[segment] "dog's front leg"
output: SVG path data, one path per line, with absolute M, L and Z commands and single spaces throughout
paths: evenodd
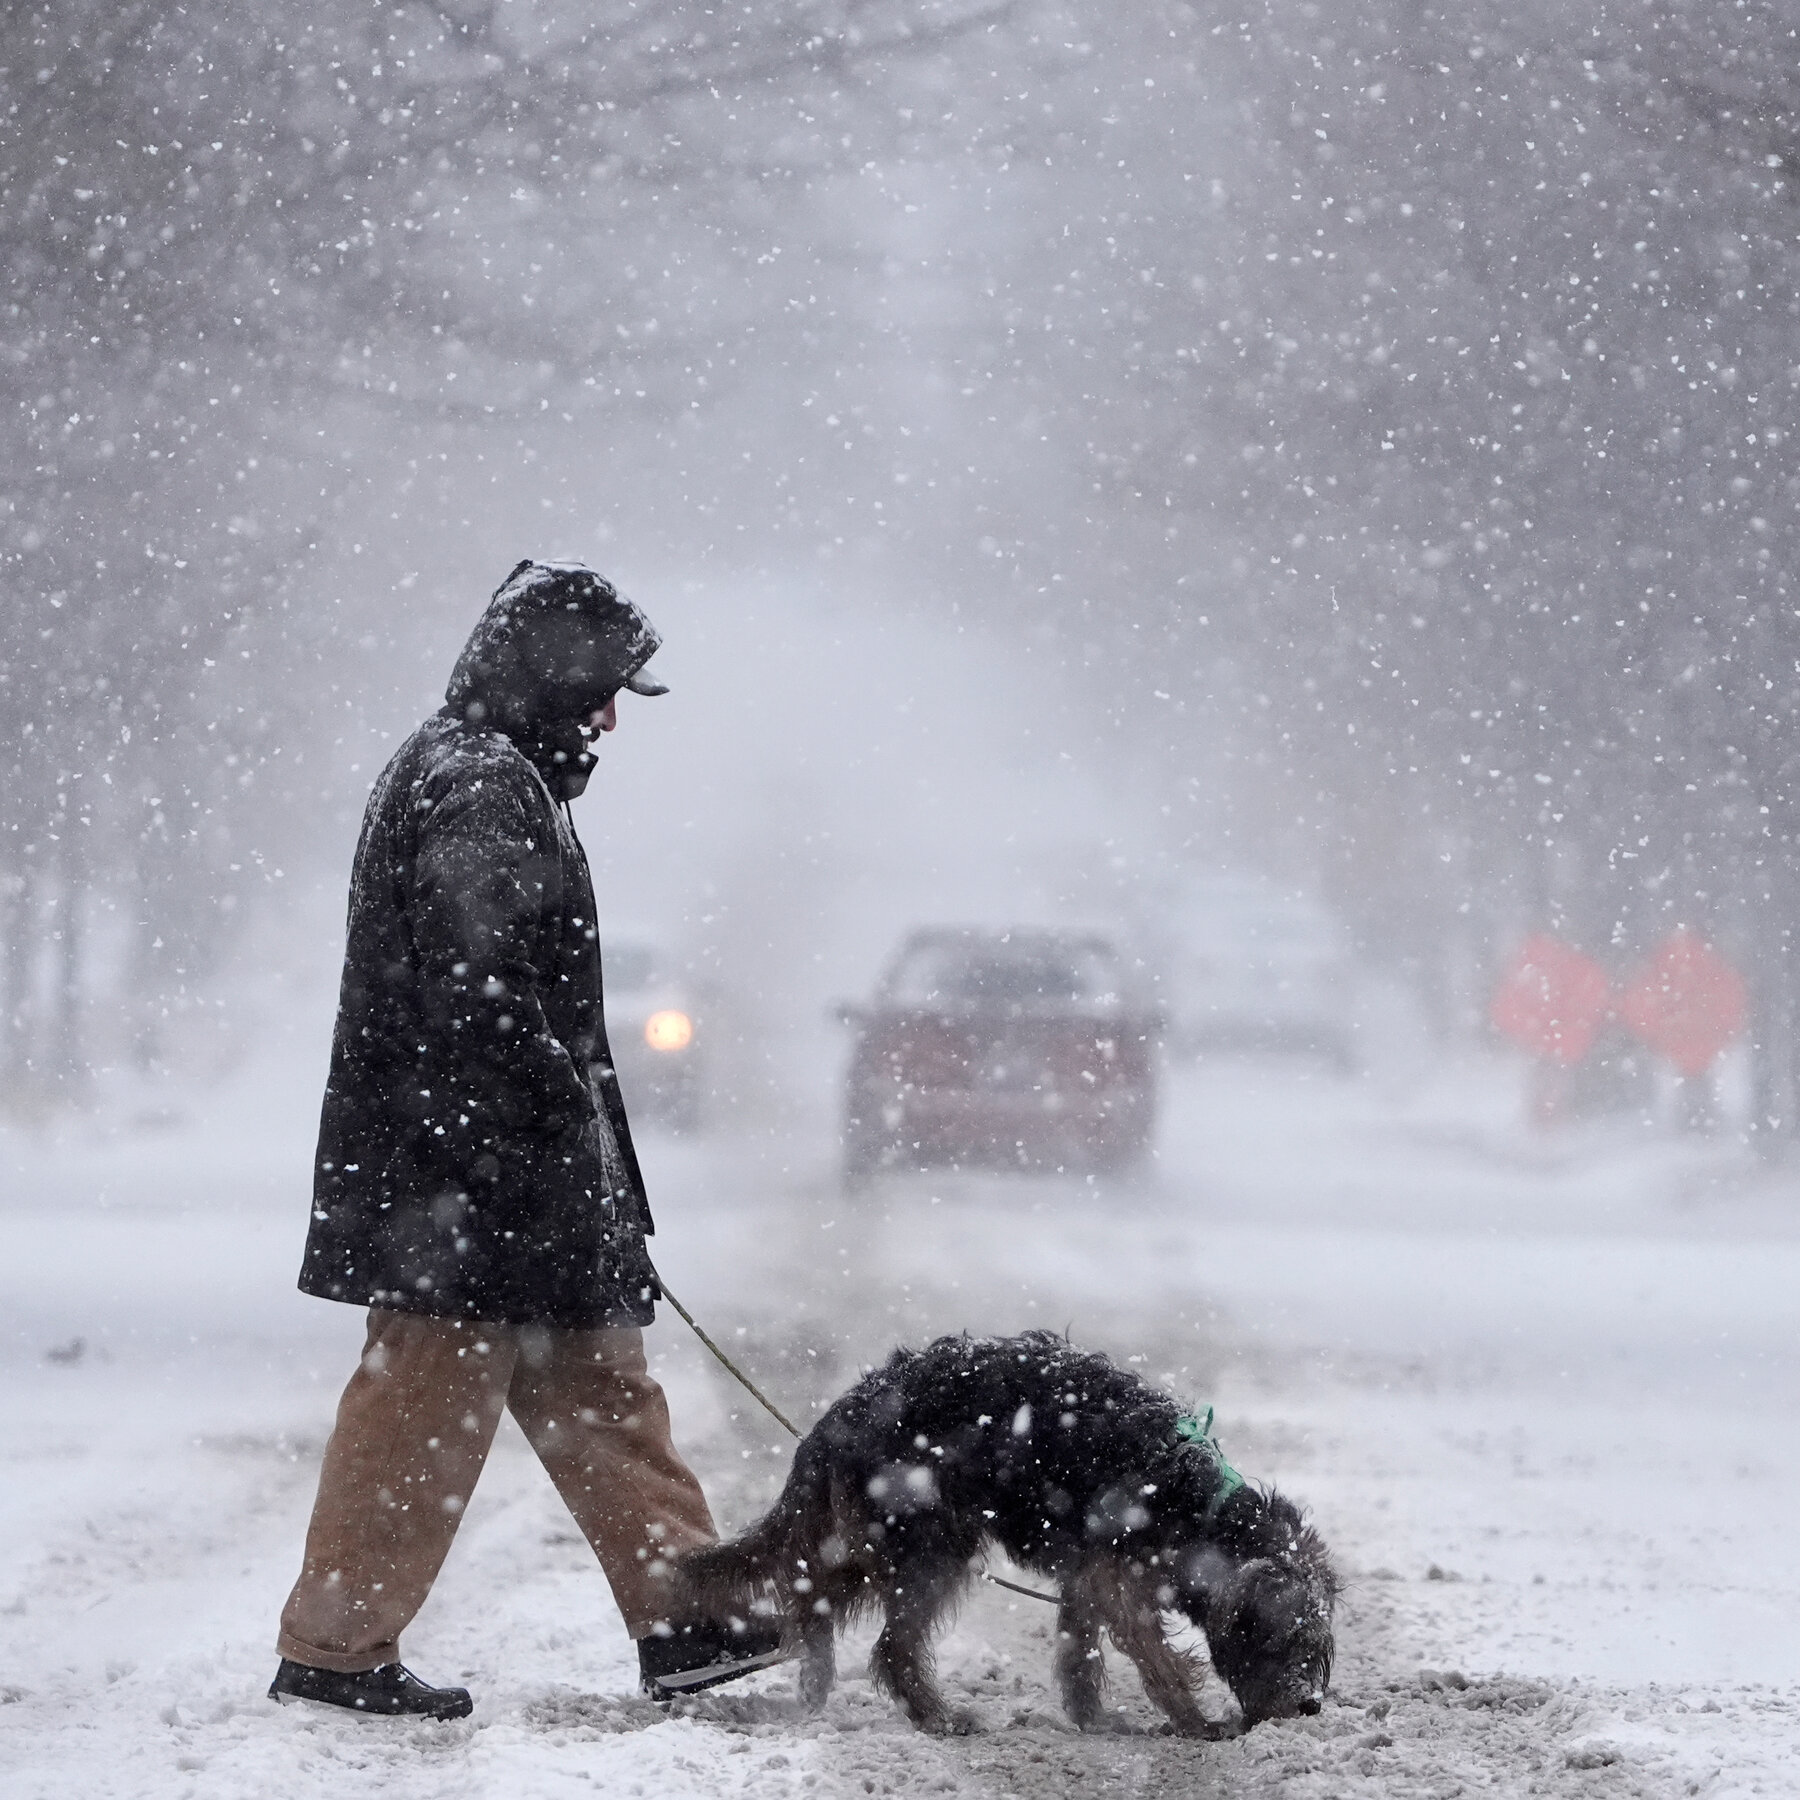
M 1115 1644 L 1137 1667 L 1147 1697 L 1165 1714 L 1179 1735 L 1216 1738 L 1224 1734 L 1203 1715 L 1193 1694 L 1198 1672 L 1195 1658 L 1176 1649 L 1167 1639 L 1159 1612 L 1149 1597 L 1125 1583 L 1106 1592 L 1103 1603 L 1104 1623 Z
M 1100 1615 L 1078 1576 L 1071 1578 L 1063 1592 L 1057 1619 L 1058 1641 L 1054 1667 L 1065 1711 L 1079 1730 L 1091 1731 L 1103 1724 L 1106 1675 L 1100 1639 Z

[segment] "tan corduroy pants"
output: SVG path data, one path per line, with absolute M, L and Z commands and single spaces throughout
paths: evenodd
M 632 1637 L 643 1637 L 666 1615 L 664 1553 L 716 1541 L 716 1531 L 700 1486 L 672 1445 L 666 1399 L 647 1368 L 639 1329 L 570 1330 L 461 1322 L 372 1308 L 364 1355 L 341 1400 L 325 1455 L 301 1573 L 281 1616 L 279 1654 L 314 1667 L 351 1673 L 398 1660 L 400 1634 L 418 1611 L 441 1567 L 491 1446 L 503 1407 L 511 1410 L 600 1562 Z

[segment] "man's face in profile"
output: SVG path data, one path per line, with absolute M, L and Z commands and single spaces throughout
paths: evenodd
M 555 761 L 550 783 L 554 797 L 559 801 L 569 801 L 581 796 L 587 786 L 595 760 L 589 747 L 601 733 L 617 729 L 616 698 L 609 696 L 604 706 L 595 709 L 577 725 L 559 727 L 549 742 Z

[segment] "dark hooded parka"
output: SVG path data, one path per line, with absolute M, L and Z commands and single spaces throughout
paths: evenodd
M 352 873 L 346 957 L 315 1169 L 314 1203 L 300 1286 L 316 1296 L 433 1315 L 575 1328 L 649 1323 L 659 1291 L 643 1245 L 652 1222 L 604 1032 L 600 952 L 590 872 L 565 807 L 592 765 L 579 726 L 623 685 L 663 691 L 638 672 L 661 642 L 647 618 L 600 576 L 580 565 L 526 561 L 497 592 L 456 664 L 444 707 L 414 732 L 381 774 L 368 805 Z

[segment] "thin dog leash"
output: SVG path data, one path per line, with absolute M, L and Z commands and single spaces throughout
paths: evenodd
M 704 1330 L 658 1274 L 657 1278 L 662 1294 L 704 1345 L 721 1364 L 795 1440 L 799 1440 L 803 1434 L 773 1403 Z M 1018 1594 L 1054 1605 L 1060 1605 L 1059 1597 L 1015 1583 L 984 1570 L 979 1572 L 983 1580 Z
M 710 1352 L 730 1373 L 794 1439 L 799 1440 L 803 1435 L 798 1429 L 712 1339 L 670 1289 L 658 1274 L 657 1278 L 663 1297 L 669 1302 Z

